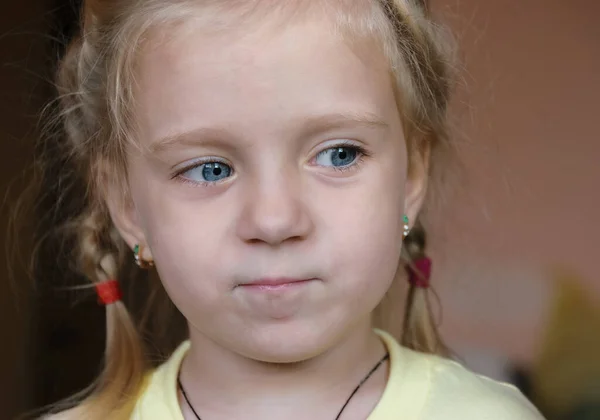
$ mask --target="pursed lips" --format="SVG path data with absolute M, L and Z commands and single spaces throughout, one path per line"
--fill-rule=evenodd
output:
M 270 291 L 269 290 L 274 291 L 292 287 L 300 286 L 315 280 L 314 278 L 302 278 L 280 277 L 264 277 L 237 285 L 237 287 L 241 287 L 245 289 Z

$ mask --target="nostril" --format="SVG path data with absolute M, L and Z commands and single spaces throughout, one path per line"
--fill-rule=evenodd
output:
M 280 243 L 298 242 L 302 242 L 305 238 L 306 237 L 299 235 L 295 236 L 289 237 L 285 239 Z M 270 242 L 263 239 L 257 238 L 253 238 L 251 239 L 246 240 L 246 243 L 253 245 L 264 243 L 268 243 Z

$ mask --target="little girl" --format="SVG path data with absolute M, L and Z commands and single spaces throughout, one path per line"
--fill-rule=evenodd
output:
M 96 385 L 67 410 L 56 409 L 50 419 L 221 420 L 225 419 L 466 420 L 542 419 L 539 413 L 513 388 L 476 375 L 436 354 L 442 349 L 429 316 L 425 276 L 411 276 L 407 283 L 401 256 L 402 245 L 422 207 L 438 149 L 447 147 L 446 114 L 450 85 L 448 58 L 436 30 L 413 0 L 90 0 L 85 3 L 80 37 L 70 45 L 58 73 L 63 122 L 69 142 L 68 154 L 88 182 L 87 206 L 79 219 L 79 266 L 94 286 L 107 312 L 106 366 Z M 157 369 L 146 369 L 145 353 L 121 296 L 121 263 L 130 250 L 141 269 L 156 270 L 169 297 L 188 322 L 189 338 Z M 405 301 L 386 299 L 407 312 L 401 342 L 374 321 L 391 286 L 410 297 Z

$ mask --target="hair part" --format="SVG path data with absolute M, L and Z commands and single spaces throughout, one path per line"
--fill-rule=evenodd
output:
M 449 51 L 437 27 L 428 20 L 422 8 L 411 0 L 323 0 L 283 2 L 279 1 L 207 0 L 200 2 L 181 0 L 167 2 L 159 0 L 131 1 L 88 0 L 82 11 L 80 35 L 70 43 L 57 73 L 57 86 L 60 99 L 60 119 L 66 135 L 66 153 L 75 167 L 74 175 L 82 177 L 87 186 L 85 208 L 75 224 L 79 247 L 78 266 L 92 284 L 118 277 L 122 262 L 131 254 L 115 230 L 105 203 L 106 184 L 116 185 L 127 200 L 127 151 L 132 147 L 142 147 L 135 142 L 134 95 L 136 88 L 136 66 L 139 54 L 159 41 L 169 41 L 168 34 L 160 28 L 178 27 L 183 30 L 191 18 L 196 29 L 200 20 L 209 33 L 235 29 L 243 32 L 247 26 L 322 16 L 333 19 L 333 29 L 353 44 L 376 39 L 389 63 L 399 110 L 404 124 L 411 161 L 424 158 L 428 149 L 436 156 L 435 150 L 449 148 L 446 114 L 452 79 Z M 146 372 L 145 353 L 133 321 L 124 304 L 120 302 L 107 307 L 107 337 L 104 370 L 99 380 L 88 389 L 66 403 L 77 406 L 69 412 L 74 418 L 99 419 L 125 419 L 130 417 L 135 399 L 143 383 Z M 441 342 L 433 323 L 426 290 L 408 289 L 401 339 L 403 345 L 423 352 L 440 352 Z M 398 306 L 398 299 L 388 299 L 394 308 Z M 265 13 L 278 19 L 264 19 Z M 397 278 L 403 277 L 399 267 Z

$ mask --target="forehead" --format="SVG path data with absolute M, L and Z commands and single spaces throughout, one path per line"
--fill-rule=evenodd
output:
M 207 126 L 225 128 L 242 133 L 271 130 L 283 130 L 305 118 L 328 114 L 342 113 L 387 115 L 396 112 L 389 65 L 374 40 L 352 42 L 333 29 L 330 21 L 321 18 L 288 21 L 288 25 L 263 23 L 245 24 L 226 31 L 207 31 L 202 24 L 195 26 L 191 24 L 169 36 L 166 41 L 152 43 L 141 55 L 137 68 L 136 116 L 144 138 L 150 141 Z M 162 38 L 155 34 L 156 41 Z

